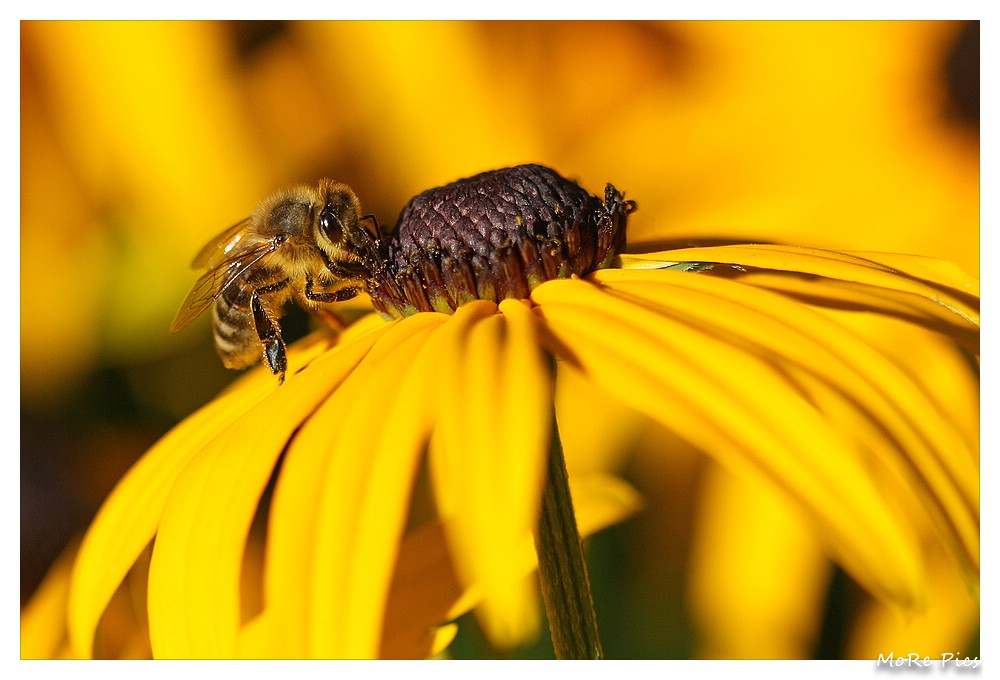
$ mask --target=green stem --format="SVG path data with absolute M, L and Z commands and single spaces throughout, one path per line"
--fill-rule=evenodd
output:
M 552 423 L 552 439 L 546 483 L 538 531 L 535 540 L 539 566 L 539 577 L 555 653 L 557 659 L 602 659 L 603 653 L 599 638 L 586 564 L 576 523 L 562 448 L 554 417 Z

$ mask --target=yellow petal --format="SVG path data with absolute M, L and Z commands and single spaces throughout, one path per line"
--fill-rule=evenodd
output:
M 74 655 L 85 658 L 91 656 L 96 627 L 107 604 L 138 556 L 152 539 L 174 480 L 187 463 L 202 447 L 253 405 L 275 390 L 276 382 L 271 373 L 255 369 L 243 377 L 216 399 L 180 423 L 151 448 L 120 481 L 105 501 L 84 537 L 73 571 L 68 611 L 68 626 Z M 288 348 L 289 374 L 297 367 L 305 365 L 328 349 L 329 334 L 321 333 Z
M 438 347 L 430 333 L 423 333 L 385 358 L 373 373 L 358 381 L 358 394 L 334 443 L 330 479 L 357 491 L 358 497 L 353 493 L 326 493 L 317 511 L 317 548 L 312 569 L 313 582 L 311 655 L 322 657 L 371 658 L 377 656 L 389 587 L 406 519 L 412 485 L 430 433 L 434 406 L 432 386 L 439 359 Z M 369 416 L 378 412 L 380 422 L 391 426 L 374 427 Z M 380 385 L 382 389 L 374 390 L 365 382 Z
M 380 654 L 382 658 L 397 659 L 425 658 L 436 652 L 434 641 L 441 625 L 464 613 L 481 601 L 482 590 L 476 585 L 464 586 L 455 573 L 443 524 L 435 521 L 423 525 L 406 536 L 401 548 L 389 598 L 385 630 Z M 626 519 L 641 507 L 641 500 L 635 490 L 622 480 L 606 474 L 588 473 L 571 477 L 570 482 L 578 528 L 581 536 L 588 536 L 606 527 Z M 516 569 L 522 575 L 530 574 L 536 567 L 536 556 L 531 539 L 525 539 L 515 554 Z
M 962 309 L 951 305 L 940 298 L 931 299 L 918 294 L 836 280 L 813 280 L 779 274 L 759 273 L 754 272 L 740 278 L 746 284 L 776 291 L 812 304 L 858 311 L 867 311 L 896 317 L 942 333 L 950 337 L 974 356 L 979 356 L 979 311 Z
M 974 369 L 968 354 L 947 337 L 938 333 L 920 332 L 904 321 L 892 318 L 824 308 L 820 310 L 823 315 L 860 336 L 884 355 L 894 358 L 911 379 L 921 386 L 945 419 L 953 424 L 965 441 L 965 445 L 952 450 L 953 456 L 965 454 L 978 477 L 979 464 L 980 410 L 980 390 L 979 371 Z M 900 347 L 906 347 L 905 353 L 898 352 Z M 973 485 L 978 498 L 978 484 Z
M 936 287 L 950 288 L 957 292 L 978 298 L 980 294 L 980 283 L 978 277 L 972 276 L 955 263 L 949 260 L 916 255 L 863 251 L 846 251 L 847 255 L 860 259 L 922 281 Z
M 468 582 L 481 586 L 484 600 L 480 613 L 486 631 L 496 645 L 511 646 L 531 637 L 537 630 L 537 600 L 534 588 L 511 563 L 512 554 L 536 526 L 548 449 L 549 425 L 552 415 L 552 377 L 535 337 L 535 324 L 523 302 L 503 302 L 503 315 L 490 314 L 490 306 L 481 305 L 466 313 L 460 308 L 448 330 L 440 390 L 441 408 L 431 460 L 435 494 L 440 501 L 459 573 Z
M 768 486 L 737 477 L 716 465 L 707 470 L 698 495 L 698 509 L 694 519 L 693 546 L 688 569 L 688 591 L 699 644 L 694 658 L 723 659 L 812 659 L 822 620 L 816 614 L 824 609 L 832 566 L 824 554 L 810 524 L 783 497 Z
M 378 313 L 368 313 L 352 323 L 347 328 L 342 331 L 338 337 L 338 343 L 342 345 L 358 338 L 379 330 L 388 323 Z
M 631 445 L 648 421 L 645 417 L 589 382 L 578 371 L 564 370 L 558 365 L 555 402 L 560 437 L 570 477 L 579 472 L 622 469 L 632 454 Z M 594 417 L 595 412 L 601 413 L 599 418 Z
M 757 269 L 803 273 L 869 287 L 868 294 L 876 297 L 879 288 L 913 295 L 913 305 L 919 308 L 919 300 L 928 300 L 941 307 L 943 311 L 959 315 L 972 325 L 978 325 L 978 281 L 952 265 L 924 257 L 871 253 L 851 253 L 790 246 L 765 245 L 692 248 L 630 256 L 623 260 L 623 266 L 648 267 L 656 261 L 722 263 Z M 822 296 L 826 287 L 808 286 L 808 281 L 800 277 L 789 280 Z M 858 285 L 843 287 L 862 293 Z M 886 264 L 879 263 L 878 257 L 884 258 Z M 897 301 L 907 299 L 896 296 Z M 922 279 L 919 275 L 933 278 Z
M 434 657 L 443 653 L 452 642 L 456 636 L 458 631 L 458 624 L 446 624 L 433 630 L 430 654 L 427 656 Z
M 277 389 L 236 419 L 230 412 L 230 425 L 200 448 L 188 439 L 178 444 L 193 449 L 196 453 L 175 479 L 162 512 L 150 569 L 149 584 L 150 636 L 155 656 L 162 658 L 230 658 L 235 656 L 240 619 L 240 575 L 246 539 L 261 496 L 292 433 L 315 408 L 359 362 L 379 335 L 375 333 L 333 350 L 309 366 L 309 370 L 292 375 Z
M 892 360 L 829 318 L 793 301 L 733 281 L 670 271 L 607 271 L 594 276 L 612 291 L 668 314 L 678 315 L 785 368 L 787 375 L 841 428 L 854 434 L 858 445 L 873 452 L 886 467 L 885 486 L 898 479 L 920 495 L 904 501 L 925 506 L 941 527 L 942 536 L 975 570 L 978 566 L 978 464 L 971 440 L 957 427 L 948 407 Z M 918 328 L 911 335 L 923 333 Z
M 753 354 L 677 320 L 600 292 L 596 287 L 579 280 L 557 280 L 542 285 L 532 294 L 557 346 L 594 381 L 733 468 L 768 477 L 791 496 L 821 524 L 833 550 L 854 575 L 874 591 L 908 605 L 918 600 L 921 584 L 920 562 L 909 530 L 889 508 L 845 436 L 822 418 L 778 369 Z
M 265 609 L 243 625 L 240 631 L 237 645 L 239 652 L 239 657 L 243 659 L 276 659 L 281 657 L 280 636 L 281 622 L 276 620 L 272 610 Z
M 905 657 L 912 653 L 941 660 L 943 654 L 974 657 L 979 648 L 980 604 L 977 592 L 970 591 L 968 584 L 952 566 L 950 556 L 940 551 L 933 551 L 930 559 L 928 607 L 923 611 L 904 614 L 878 601 L 865 602 L 859 609 L 856 622 L 847 633 L 845 657 L 851 659 L 877 659 L 879 654 Z M 954 670 L 953 655 L 944 667 L 949 670 Z
M 414 469 L 429 434 L 430 378 L 437 366 L 432 353 L 422 352 L 431 335 L 448 317 L 435 314 L 421 314 L 401 320 L 385 333 L 352 375 L 316 410 L 291 444 L 278 479 L 270 515 L 265 574 L 265 606 L 282 625 L 276 632 L 281 657 L 364 658 L 376 656 L 386 597 L 398 542 L 402 533 Z
M 178 474 L 199 450 L 237 417 L 275 389 L 274 378 L 260 372 L 243 382 L 244 388 L 224 394 L 182 422 L 150 449 L 129 471 L 106 499 L 84 538 L 73 570 L 68 612 L 70 638 L 75 656 L 86 658 L 92 654 L 94 635 L 103 611 L 137 557 L 154 536 L 171 487 Z

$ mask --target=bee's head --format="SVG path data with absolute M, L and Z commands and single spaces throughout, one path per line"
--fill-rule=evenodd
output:
M 317 244 L 332 256 L 336 254 L 341 257 L 345 251 L 350 252 L 353 234 L 361 228 L 359 222 L 360 204 L 356 195 L 347 185 L 324 180 L 320 186 L 321 203 L 318 207 L 318 215 L 316 223 L 316 235 Z
M 320 182 L 319 189 L 320 200 L 315 225 L 315 240 L 317 245 L 325 254 L 329 262 L 359 266 L 369 275 L 373 272 L 378 256 L 378 246 L 373 236 L 362 225 L 360 202 L 353 190 L 345 184 L 324 179 Z

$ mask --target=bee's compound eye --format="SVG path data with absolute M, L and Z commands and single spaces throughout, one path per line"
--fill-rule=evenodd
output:
M 331 204 L 327 204 L 320 213 L 319 222 L 319 229 L 324 237 L 334 244 L 339 244 L 342 240 L 344 236 L 344 231 L 342 222 L 335 209 Z

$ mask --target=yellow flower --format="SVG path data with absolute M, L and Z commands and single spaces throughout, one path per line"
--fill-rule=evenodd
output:
M 673 431 L 729 468 L 779 488 L 827 551 L 860 583 L 881 598 L 912 610 L 921 608 L 927 589 L 925 553 L 914 537 L 927 525 L 975 583 L 978 578 L 978 464 L 975 445 L 938 400 L 890 356 L 837 320 L 837 309 L 895 318 L 944 335 L 973 357 L 978 355 L 978 282 L 950 264 L 927 258 L 778 246 L 724 246 L 622 256 L 622 267 L 541 283 L 526 300 L 472 301 L 450 315 L 429 311 L 389 321 L 367 316 L 337 338 L 322 330 L 290 349 L 288 378 L 280 389 L 267 371 L 257 369 L 169 433 L 133 468 L 110 496 L 83 541 L 69 584 L 67 612 L 72 655 L 89 656 L 103 612 L 127 572 L 155 535 L 148 579 L 149 631 L 153 654 L 162 657 L 374 657 L 382 653 L 391 583 L 409 568 L 397 560 L 420 532 L 406 529 L 424 450 L 436 512 L 460 588 L 444 594 L 440 627 L 473 602 L 491 639 L 508 646 L 535 634 L 530 538 L 536 524 L 551 430 L 554 381 L 548 358 L 554 358 L 557 371 L 576 374 Z M 261 612 L 250 611 L 243 593 L 247 547 L 258 512 L 266 516 Z M 617 518 L 635 505 L 626 490 L 613 513 Z M 430 654 L 447 642 L 449 628 L 423 648 Z
M 21 254 L 22 412 L 44 432 L 67 425 L 61 396 L 109 365 L 138 393 L 143 383 L 164 386 L 141 404 L 171 421 L 191 409 L 191 394 L 211 394 L 221 378 L 204 369 L 192 380 L 161 380 L 187 371 L 172 364 L 149 375 L 151 361 L 170 355 L 209 366 L 211 350 L 188 352 L 197 333 L 171 337 L 163 331 L 187 282 L 183 266 L 206 229 L 226 224 L 270 186 L 328 175 L 349 180 L 380 217 L 428 182 L 476 168 L 540 157 L 593 182 L 607 170 L 644 205 L 632 234 L 637 240 L 762 239 L 813 246 L 933 254 L 978 273 L 978 136 L 945 123 L 940 67 L 961 26 L 950 22 L 448 22 L 346 22 L 269 25 L 265 41 L 245 24 L 178 22 L 23 22 L 22 27 L 22 195 Z M 704 645 L 681 651 L 690 654 L 810 656 L 827 602 L 830 564 L 814 538 L 814 524 L 773 484 L 751 485 L 744 474 L 700 484 L 677 482 L 679 455 L 642 460 L 641 490 L 663 496 L 653 483 L 666 478 L 681 491 L 670 503 L 695 507 L 694 553 L 676 551 L 685 571 L 659 567 L 671 538 L 689 528 L 687 513 L 647 524 L 644 536 L 625 545 L 626 598 L 641 592 L 646 611 L 630 611 L 620 638 L 669 637 L 645 592 L 672 593 L 682 572 Z M 879 601 L 862 600 L 841 653 L 866 659 L 885 649 L 965 644 L 978 607 L 948 550 L 934 550 L 936 526 L 918 523 L 915 529 L 931 574 L 927 613 L 902 617 Z M 875 344 L 930 395 L 977 452 L 978 383 L 951 339 L 881 315 L 823 309 L 821 313 Z M 610 433 L 602 431 L 606 411 L 635 420 L 628 406 L 608 399 L 574 411 L 575 390 L 590 377 L 563 369 L 556 396 L 570 468 L 619 470 L 631 452 L 631 421 Z M 73 303 L 52 315 L 48 282 L 54 271 L 75 271 Z M 130 459 L 167 425 L 155 422 L 134 446 L 103 440 L 89 448 Z M 801 598 L 767 598 L 785 583 L 797 583 Z M 49 453 L 28 437 L 21 450 L 24 461 Z M 23 519 L 25 535 L 53 535 L 52 522 L 33 526 Z M 601 411 L 598 433 L 572 416 Z M 107 468 L 113 456 L 89 455 L 86 469 Z M 68 438 L 97 440 L 88 421 Z M 73 476 L 103 492 L 94 474 Z M 656 568 L 664 579 L 641 585 Z M 78 396 L 96 404 L 92 386 Z M 663 649 L 633 645 L 639 655 Z M 697 636 L 683 624 L 680 640 Z M 101 642 L 101 655 L 121 653 Z

